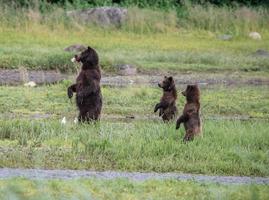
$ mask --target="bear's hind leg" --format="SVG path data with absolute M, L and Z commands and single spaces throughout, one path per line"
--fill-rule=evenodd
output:
M 82 123 L 86 121 L 87 119 L 86 115 L 85 114 L 80 112 L 78 118 L 78 122 Z
M 192 141 L 194 138 L 194 134 L 193 130 L 189 129 L 190 130 L 187 130 L 183 140 L 185 142 Z

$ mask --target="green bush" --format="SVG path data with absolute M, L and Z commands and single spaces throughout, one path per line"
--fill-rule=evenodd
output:
M 147 8 L 151 7 L 162 8 L 166 9 L 169 8 L 173 8 L 184 5 L 184 3 L 188 2 L 192 4 L 198 4 L 202 5 L 207 4 L 211 4 L 219 6 L 233 6 L 237 5 L 254 6 L 268 6 L 268 0 L 0 0 L 0 3 L 9 3 L 15 4 L 18 6 L 29 6 L 42 3 L 57 4 L 62 6 L 70 4 L 75 5 L 78 7 L 93 6 L 104 6 L 116 4 L 124 6 L 137 6 L 143 8 Z

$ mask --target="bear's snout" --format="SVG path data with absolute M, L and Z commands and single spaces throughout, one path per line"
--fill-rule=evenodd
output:
M 77 62 L 80 62 L 80 56 L 76 55 L 74 56 Z

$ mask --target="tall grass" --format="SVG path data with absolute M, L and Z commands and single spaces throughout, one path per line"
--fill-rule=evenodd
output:
M 180 23 L 182 27 L 189 29 L 197 29 L 210 31 L 214 32 L 231 33 L 238 35 L 245 35 L 252 31 L 258 31 L 262 32 L 264 31 L 268 31 L 269 23 L 269 13 L 268 8 L 260 7 L 253 8 L 249 7 L 217 7 L 209 4 L 205 6 L 197 5 L 190 5 L 186 4 L 187 14 L 186 18 L 180 19 Z
M 177 16 L 175 11 L 165 11 L 167 12 L 160 10 L 156 11 L 148 9 L 140 9 L 136 7 L 132 7 L 134 8 L 129 8 L 127 17 L 127 21 L 125 25 L 123 27 L 124 30 L 131 32 L 139 33 L 156 32 L 165 32 L 176 31 L 177 29 Z
M 105 170 L 146 171 L 168 172 L 175 171 L 190 173 L 196 173 L 226 175 L 243 175 L 268 176 L 269 172 L 268 167 L 269 160 L 268 155 L 268 129 L 267 122 L 262 122 L 250 121 L 246 122 L 236 121 L 205 121 L 203 127 L 204 138 L 197 138 L 192 142 L 185 144 L 182 141 L 184 134 L 183 128 L 177 131 L 174 123 L 165 124 L 161 122 L 134 122 L 130 123 L 116 122 L 110 122 L 103 120 L 99 124 L 81 125 L 75 125 L 69 121 L 65 126 L 61 125 L 59 121 L 51 120 L 0 120 L 0 167 L 53 168 L 88 169 Z
M 167 69 L 181 71 L 215 71 L 219 70 L 236 71 L 268 71 L 268 58 L 257 58 L 249 55 L 258 49 L 266 49 L 268 45 L 268 39 L 269 32 L 267 28 L 269 21 L 269 16 L 267 8 L 240 8 L 216 7 L 209 5 L 204 7 L 196 5 L 188 5 L 180 11 L 173 9 L 168 10 L 148 9 L 141 9 L 130 6 L 126 22 L 118 29 L 114 27 L 102 28 L 92 24 L 86 24 L 76 19 L 71 18 L 66 15 L 66 10 L 77 9 L 76 5 L 69 5 L 65 7 L 60 7 L 56 5 L 38 3 L 33 6 L 25 7 L 18 7 L 7 4 L 0 4 L 0 68 L 15 68 L 24 67 L 28 69 L 59 69 L 63 71 L 68 71 L 75 68 L 70 61 L 71 54 L 62 50 L 69 45 L 78 43 L 91 45 L 99 51 L 102 68 L 113 71 L 112 65 L 127 63 L 134 64 L 144 70 Z M 259 31 L 262 35 L 263 41 L 254 41 L 245 37 L 249 31 Z M 232 41 L 220 41 L 216 36 L 223 33 L 230 33 L 236 35 Z M 182 10 L 187 13 L 183 15 L 179 14 Z
M 201 6 L 202 5 L 191 4 L 186 1 L 183 7 L 165 10 L 157 9 L 142 9 L 135 7 L 128 7 L 128 15 L 126 23 L 121 29 L 127 31 L 139 33 L 152 32 L 164 32 L 179 31 L 183 29 L 200 30 L 215 32 L 233 33 L 237 35 L 244 35 L 251 31 L 258 31 L 262 32 L 268 30 L 269 22 L 269 13 L 268 8 L 262 7 L 219 7 L 209 4 Z M 67 4 L 63 7 L 43 2 L 38 2 L 28 7 L 18 7 L 7 4 L 0 4 L 0 28 L 19 28 L 30 29 L 37 24 L 50 29 L 69 28 L 81 29 L 85 28 L 85 24 L 75 19 L 70 19 L 66 14 L 66 10 L 71 10 L 79 8 L 79 4 Z

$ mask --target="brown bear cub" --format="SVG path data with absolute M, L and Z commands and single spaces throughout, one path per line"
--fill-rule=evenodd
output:
M 76 80 L 76 84 L 70 86 L 67 91 L 69 99 L 72 98 L 74 91 L 76 94 L 76 104 L 79 110 L 79 114 L 78 119 L 79 122 L 88 122 L 94 120 L 99 120 L 102 107 L 102 97 L 100 85 L 101 73 L 99 65 L 99 60 L 98 55 L 94 49 L 89 47 L 79 55 L 75 55 L 72 61 L 82 62 L 82 66 L 81 70 Z
M 184 108 L 183 113 L 178 119 L 176 123 L 176 129 L 178 129 L 179 128 L 181 123 L 184 123 L 184 126 L 186 133 L 184 137 L 184 141 L 188 141 L 193 140 L 194 136 L 196 136 L 202 134 L 201 131 L 201 123 L 199 111 L 200 109 L 200 104 L 199 100 L 200 96 L 200 92 L 198 86 L 196 85 L 188 85 L 185 91 L 181 93 L 186 97 L 187 103 L 186 103 Z
M 160 117 L 161 115 L 164 122 L 174 119 L 177 113 L 176 101 L 177 97 L 177 91 L 175 85 L 175 81 L 174 83 L 173 77 L 167 77 L 165 76 L 163 81 L 160 83 L 158 83 L 158 86 L 163 89 L 163 95 L 160 100 L 160 103 L 156 104 L 154 111 L 155 112 L 157 112 L 159 108 L 159 115 Z

